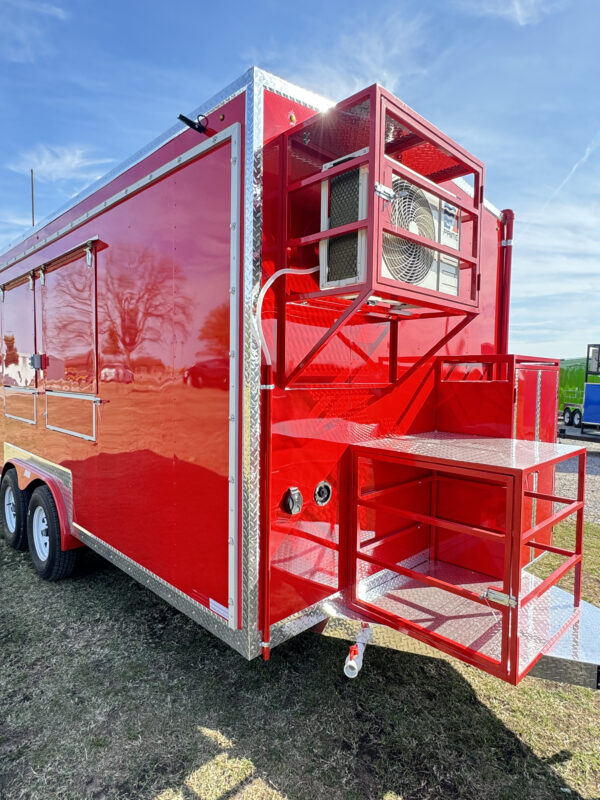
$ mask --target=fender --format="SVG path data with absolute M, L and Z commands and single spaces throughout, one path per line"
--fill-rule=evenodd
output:
M 23 491 L 34 482 L 42 481 L 50 489 L 58 514 L 61 537 L 61 549 L 68 550 L 83 547 L 83 543 L 72 534 L 67 511 L 67 505 L 65 499 L 65 489 L 56 478 L 38 466 L 17 458 L 11 458 L 4 466 L 12 465 L 16 469 L 19 488 Z

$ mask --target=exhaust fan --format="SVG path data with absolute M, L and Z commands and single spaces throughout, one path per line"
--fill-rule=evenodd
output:
M 395 280 L 449 294 L 458 295 L 459 285 L 459 260 L 390 233 L 384 232 L 382 244 L 382 277 Z M 458 209 L 399 177 L 395 177 L 392 184 L 393 196 L 389 208 L 389 222 L 393 225 L 433 241 L 458 250 L 460 246 L 460 221 Z
M 458 208 L 402 178 L 393 177 L 391 199 L 387 205 L 388 221 L 391 225 L 419 235 L 435 243 L 459 250 L 461 220 Z M 388 232 L 383 232 L 381 278 L 458 296 L 460 267 L 458 259 Z M 363 166 L 321 181 L 321 230 L 325 231 L 367 218 L 368 168 Z M 365 229 L 321 240 L 319 245 L 320 289 L 353 285 L 364 282 L 366 271 L 367 233 Z M 325 164 L 323 171 L 359 153 Z

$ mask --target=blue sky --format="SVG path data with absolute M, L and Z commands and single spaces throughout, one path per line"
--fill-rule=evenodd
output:
M 232 2 L 217 5 L 190 0 L 102 0 L 0 0 L 0 250 L 26 230 L 30 222 L 29 168 L 36 169 L 36 220 L 41 219 L 175 122 L 177 113 L 190 111 L 253 64 L 337 100 L 377 80 L 486 163 L 486 195 L 499 208 L 512 207 L 516 213 L 511 328 L 511 352 L 564 357 L 584 355 L 586 342 L 600 340 L 600 2 L 596 0 L 399 0 L 369 4 L 362 2 Z

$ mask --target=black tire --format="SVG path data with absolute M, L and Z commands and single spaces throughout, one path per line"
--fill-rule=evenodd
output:
M 34 567 L 39 576 L 48 581 L 56 581 L 69 576 L 73 570 L 76 562 L 77 554 L 76 550 L 62 551 L 61 546 L 60 526 L 58 515 L 52 494 L 47 486 L 43 485 L 37 487 L 33 492 L 30 499 L 27 514 L 27 534 L 31 559 Z M 39 531 L 44 529 L 45 524 L 46 535 L 41 538 L 47 539 L 47 549 L 44 553 L 41 548 Z M 37 537 L 35 531 L 36 527 L 38 531 Z
M 580 428 L 582 423 L 582 415 L 580 409 L 575 408 L 572 413 L 572 425 L 577 428 Z
M 572 413 L 570 408 L 566 407 L 565 407 L 563 411 L 563 421 L 566 426 L 570 426 L 572 423 Z
M 7 544 L 17 550 L 26 550 L 28 545 L 27 534 L 27 511 L 29 499 L 29 492 L 19 490 L 17 475 L 14 468 L 10 468 L 6 472 L 0 485 L 0 529 Z M 12 493 L 12 508 L 14 515 L 13 519 L 7 519 L 6 497 L 8 491 Z

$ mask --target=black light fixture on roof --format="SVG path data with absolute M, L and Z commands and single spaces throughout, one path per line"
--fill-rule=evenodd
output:
M 207 117 L 203 115 L 199 115 L 195 121 L 182 114 L 178 114 L 178 119 L 192 129 L 200 133 L 204 133 L 208 135 L 213 135 L 215 132 L 208 129 L 208 121 Z

